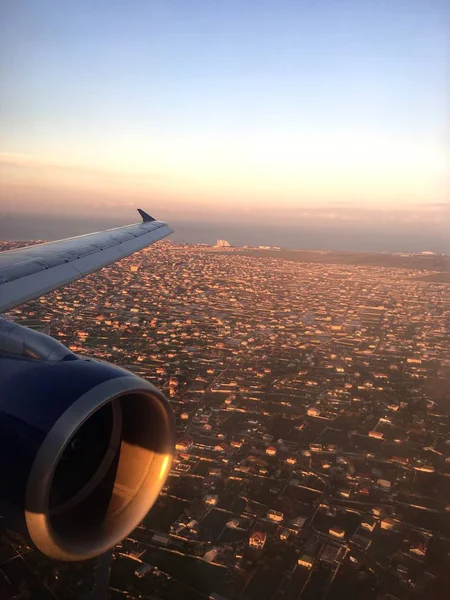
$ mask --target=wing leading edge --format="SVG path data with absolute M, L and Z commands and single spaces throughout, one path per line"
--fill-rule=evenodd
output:
M 0 314 L 19 305 L 65 285 L 99 269 L 113 263 L 170 235 L 173 231 L 166 223 L 155 220 L 139 208 L 139 210 L 144 222 L 57 241 L 22 248 L 15 250 L 0 252 Z

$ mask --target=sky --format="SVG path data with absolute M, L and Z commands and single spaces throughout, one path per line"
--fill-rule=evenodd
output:
M 450 9 L 447 0 L 95 0 L 3 0 L 0 6 L 0 239 L 55 239 L 136 220 L 134 209 L 139 206 L 175 227 L 174 240 L 213 242 L 218 236 L 237 244 L 270 244 L 290 247 L 379 251 L 450 251 L 449 141 Z

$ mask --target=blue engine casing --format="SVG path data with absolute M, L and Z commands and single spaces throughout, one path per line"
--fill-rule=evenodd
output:
M 116 366 L 88 358 L 82 358 L 69 353 L 60 360 L 48 361 L 0 353 L 0 512 L 9 528 L 22 532 L 46 555 L 63 560 L 82 560 L 101 554 L 125 537 L 138 525 L 156 499 L 169 471 L 175 443 L 173 417 L 168 401 L 153 385 Z M 80 489 L 75 488 L 78 480 Z

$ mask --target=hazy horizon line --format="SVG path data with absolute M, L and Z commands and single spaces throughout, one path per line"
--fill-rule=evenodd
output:
M 255 248 L 259 246 L 269 246 L 289 250 L 379 253 L 401 253 L 418 254 L 427 251 L 440 255 L 450 255 L 450 241 L 443 230 L 438 230 L 433 226 L 414 222 L 400 226 L 394 223 L 386 224 L 382 227 L 377 222 L 361 224 L 350 227 L 346 222 L 321 223 L 312 225 L 285 223 L 272 224 L 266 223 L 253 227 L 245 224 L 225 223 L 219 221 L 197 222 L 169 221 L 175 232 L 167 240 L 178 243 L 214 245 L 218 239 L 227 240 L 234 247 L 249 246 Z M 30 219 L 23 215 L 17 219 L 14 215 L 5 214 L 0 220 L 0 241 L 49 241 L 82 235 L 128 224 L 122 219 L 109 215 L 98 217 L 87 216 L 70 219 L 54 216 L 39 217 L 35 215 Z

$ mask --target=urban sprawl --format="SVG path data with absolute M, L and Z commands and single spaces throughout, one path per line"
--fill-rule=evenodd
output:
M 162 243 L 9 313 L 8 317 L 30 327 L 47 331 L 74 351 L 122 365 L 164 390 L 176 414 L 177 444 L 172 469 L 160 498 L 139 527 L 114 552 L 110 582 L 111 599 L 212 600 L 300 600 L 449 598 L 450 579 L 450 286 L 423 280 L 424 273 L 414 269 L 288 261 L 274 256 L 246 256 L 221 241 L 220 248 Z M 55 564 L 9 533 L 0 541 L 0 590 L 17 599 L 20 590 L 34 590 L 29 598 L 81 598 L 91 590 L 97 561 L 75 565 Z

